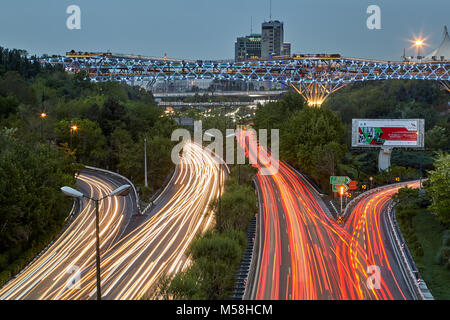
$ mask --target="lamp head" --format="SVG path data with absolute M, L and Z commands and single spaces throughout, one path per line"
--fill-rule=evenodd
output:
M 67 196 L 75 198 L 80 198 L 84 197 L 83 193 L 82 193 L 79 191 L 67 186 L 65 186 L 61 188 L 61 191 Z
M 126 196 L 128 195 L 131 188 L 131 185 L 127 184 L 125 185 L 123 185 L 120 187 L 111 192 L 108 196 Z

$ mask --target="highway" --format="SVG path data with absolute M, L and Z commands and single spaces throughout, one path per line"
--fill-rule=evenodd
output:
M 336 267 L 341 262 L 337 259 L 335 250 L 338 239 L 333 223 L 323 208 L 319 195 L 308 186 L 304 178 L 280 160 L 278 173 L 275 169 L 272 175 L 265 175 L 257 174 L 257 187 L 261 196 L 259 200 L 262 214 L 259 231 L 260 243 L 256 274 L 253 284 L 254 288 L 250 293 L 250 299 L 284 299 L 291 300 L 306 299 L 310 300 L 323 299 L 340 299 L 345 298 L 345 288 L 339 287 L 339 274 Z M 246 153 L 254 163 L 258 149 L 258 167 L 271 168 L 276 160 L 272 159 L 270 155 L 265 156 L 266 151 L 257 145 L 254 135 L 249 135 L 245 144 L 242 138 L 238 142 L 246 148 Z
M 419 181 L 407 183 L 400 183 L 381 189 L 374 193 L 363 196 L 352 211 L 345 224 L 345 230 L 349 239 L 349 245 L 340 247 L 342 257 L 346 259 L 346 264 L 356 283 L 361 283 L 355 295 L 351 297 L 357 299 L 405 300 L 418 299 L 416 292 L 407 279 L 406 272 L 397 252 L 393 245 L 391 231 L 388 224 L 388 216 L 385 211 L 393 195 L 402 187 L 419 188 Z M 380 289 L 369 290 L 363 283 L 367 281 L 369 273 L 367 269 L 370 266 L 378 266 L 380 273 Z
M 91 267 L 95 259 L 95 203 L 83 197 L 81 210 L 74 220 L 43 254 L 0 290 L 0 300 L 9 299 L 30 299 L 34 300 L 45 299 L 59 299 L 72 285 L 73 281 L 79 273 Z M 126 197 L 109 197 L 100 202 L 99 208 L 100 214 L 100 222 L 101 252 L 106 251 L 120 238 L 126 227 L 132 214 L 136 210 L 135 202 L 131 194 Z M 122 183 L 109 176 L 89 170 L 81 173 L 77 179 L 77 188 L 85 194 L 91 197 L 100 197 L 110 193 Z
M 186 252 L 191 242 L 198 233 L 203 232 L 213 225 L 214 215 L 210 207 L 210 203 L 217 198 L 222 191 L 225 172 L 221 166 L 217 164 L 216 160 L 197 145 L 191 144 L 185 146 L 181 163 L 177 166 L 171 181 L 161 195 L 155 201 L 155 205 L 144 222 L 103 254 L 101 266 L 102 274 L 102 299 L 119 299 L 124 300 L 146 298 L 150 297 L 161 276 L 178 272 L 190 264 Z M 81 279 L 81 288 L 77 290 L 65 291 L 61 299 L 96 299 L 96 288 L 95 269 L 90 267 Z
M 275 160 L 261 147 L 257 145 L 255 136 L 247 133 L 240 133 L 238 143 L 246 149 L 246 155 L 253 161 L 257 160 L 257 167 L 272 170 L 273 175 L 263 175 L 258 173 L 256 178 L 261 216 L 257 235 L 259 242 L 256 267 L 253 279 L 249 279 L 249 299 L 292 299 L 311 300 L 322 299 L 414 299 L 415 295 L 405 278 L 401 263 L 392 248 L 385 221 L 385 208 L 391 197 L 401 185 L 368 196 L 359 203 L 344 226 L 339 225 L 330 216 L 321 198 L 304 177 L 282 161 L 278 162 L 278 172 L 274 166 Z M 372 265 L 379 265 L 381 273 L 381 287 L 377 289 L 367 287 L 368 272 L 367 267 Z
M 170 183 L 155 201 L 151 210 L 140 224 L 127 234 L 123 233 L 130 220 L 134 204 L 129 196 L 109 198 L 100 206 L 101 216 L 101 267 L 102 299 L 137 299 L 149 296 L 162 275 L 177 272 L 190 264 L 185 253 L 197 233 L 206 231 L 213 224 L 214 218 L 210 205 L 222 192 L 226 173 L 223 166 L 219 165 L 215 159 L 198 145 L 189 144 L 185 146 L 181 163 L 177 167 Z M 12 299 L 75 300 L 96 299 L 94 218 L 95 218 L 93 203 L 85 201 L 82 211 L 66 230 L 50 247 L 45 253 L 0 291 L 0 299 Z M 83 174 L 78 177 L 78 188 L 91 196 L 110 192 L 118 186 L 99 174 Z M 76 286 L 70 285 L 74 279 L 78 279 Z M 74 265 L 78 269 L 74 272 L 69 272 Z

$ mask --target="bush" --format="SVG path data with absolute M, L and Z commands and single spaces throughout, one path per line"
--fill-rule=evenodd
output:
M 450 246 L 443 246 L 439 251 L 437 258 L 437 260 L 438 264 L 446 266 L 449 264 L 450 264 Z
M 212 207 L 216 212 L 216 227 L 212 230 L 194 240 L 189 249 L 189 254 L 194 262 L 188 269 L 173 276 L 163 277 L 152 296 L 156 298 L 162 297 L 166 299 L 212 300 L 228 298 L 233 290 L 235 279 L 235 274 L 241 259 L 243 251 L 247 244 L 245 230 L 256 209 L 256 196 L 253 189 L 249 185 L 252 180 L 249 176 L 254 170 L 245 167 L 241 168 L 243 175 L 241 182 L 245 181 L 247 184 L 239 185 L 236 176 L 238 167 L 233 167 L 231 173 L 231 178 L 227 180 L 222 198 L 222 212 L 218 214 L 217 201 Z

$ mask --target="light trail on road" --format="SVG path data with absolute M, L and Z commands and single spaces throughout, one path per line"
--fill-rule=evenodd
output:
M 174 192 L 154 215 L 139 227 L 116 244 L 104 254 L 101 266 L 102 272 L 102 295 L 104 299 L 139 299 L 148 296 L 158 283 L 159 279 L 166 274 L 172 274 L 184 269 L 189 263 L 186 252 L 195 236 L 211 227 L 215 218 L 210 205 L 221 193 L 223 189 L 225 174 L 224 170 L 210 154 L 197 145 L 193 144 L 187 144 L 184 149 L 181 164 L 177 166 L 173 181 Z M 96 296 L 96 289 L 95 268 L 90 268 L 88 273 L 83 276 L 81 290 L 67 291 L 60 296 L 64 299 L 90 299 Z
M 367 196 L 368 201 L 361 201 L 351 215 L 351 219 L 343 226 L 339 225 L 325 212 L 326 208 L 322 200 L 302 175 L 281 161 L 274 166 L 276 159 L 272 159 L 265 149 L 257 144 L 256 135 L 251 132 L 241 131 L 238 136 L 239 145 L 245 149 L 246 155 L 260 169 L 264 167 L 274 174 L 262 176 L 261 169 L 256 178 L 261 210 L 260 230 L 262 234 L 255 276 L 256 288 L 250 295 L 250 299 L 301 299 L 305 300 L 326 299 L 413 299 L 400 268 L 400 262 L 393 255 L 389 239 L 382 233 L 386 226 L 380 224 L 385 217 L 385 208 L 392 196 L 403 184 Z M 378 265 L 381 271 L 381 289 L 370 289 L 367 285 L 367 266 Z M 365 233 L 360 231 L 362 225 L 366 226 Z M 414 183 L 409 185 L 415 187 Z
M 43 254 L 0 290 L 0 300 L 7 299 L 58 299 L 61 292 L 68 288 L 77 275 L 77 270 L 84 270 L 95 260 L 95 203 L 90 200 L 83 199 L 84 206 L 82 210 L 68 227 Z M 99 210 L 101 214 L 100 226 L 101 250 L 106 250 L 119 238 L 128 218 L 126 213 L 130 208 L 130 197 L 123 198 L 113 197 L 100 202 Z M 78 177 L 78 188 L 91 197 L 99 197 L 109 194 L 119 185 L 90 172 L 83 172 Z
M 347 235 L 351 235 L 350 240 L 350 245 L 345 247 L 341 247 L 341 254 L 343 258 L 348 259 L 346 263 L 357 282 L 366 280 L 369 275 L 367 268 L 370 266 L 376 266 L 380 268 L 380 289 L 376 289 L 368 290 L 368 286 L 360 286 L 367 291 L 358 290 L 357 295 L 352 297 L 358 299 L 365 299 L 373 297 L 377 299 L 385 300 L 398 299 L 417 299 L 415 291 L 408 289 L 410 285 L 406 279 L 406 272 L 396 256 L 395 250 L 390 239 L 390 231 L 386 209 L 390 202 L 393 195 L 397 193 L 399 189 L 406 186 L 410 188 L 419 188 L 419 181 L 413 182 L 397 184 L 381 189 L 377 192 L 365 195 L 356 205 L 345 224 L 345 228 Z
M 101 267 L 102 299 L 139 299 L 150 293 L 163 275 L 176 273 L 190 264 L 186 254 L 189 246 L 196 235 L 205 231 L 214 224 L 214 216 L 211 204 L 223 191 L 225 171 L 216 158 L 200 146 L 191 143 L 185 145 L 182 159 L 175 172 L 169 185 L 155 202 L 156 213 L 152 214 L 139 226 L 121 238 L 125 218 L 124 213 L 129 209 L 129 205 L 119 197 L 107 198 L 100 205 L 101 219 L 100 228 L 101 250 L 102 254 Z M 94 217 L 95 205 L 90 201 L 86 201 L 84 208 L 66 230 L 50 247 L 47 251 L 0 291 L 0 299 L 61 299 L 95 299 L 96 295 Z M 83 174 L 79 176 L 79 184 L 84 186 L 84 192 L 93 196 L 109 194 L 116 186 L 105 183 L 102 179 Z M 66 272 L 73 266 L 80 267 L 79 272 L 72 274 Z M 77 287 L 68 285 L 78 277 Z

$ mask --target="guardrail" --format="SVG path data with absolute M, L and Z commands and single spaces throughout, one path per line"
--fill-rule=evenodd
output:
M 257 283 L 256 274 L 259 269 L 256 264 L 260 260 L 261 250 L 261 241 L 262 233 L 260 229 L 261 225 L 262 210 L 262 206 L 260 204 L 261 195 L 259 193 L 259 189 L 256 185 L 256 178 L 253 178 L 252 185 L 257 193 L 258 205 L 258 211 L 256 214 L 256 219 L 254 229 L 254 240 L 252 244 L 252 252 L 250 262 L 250 267 L 248 273 L 243 295 L 242 296 L 243 300 L 251 300 L 251 295 L 254 291 Z
M 96 171 L 97 171 L 111 175 L 123 180 L 132 187 L 135 197 L 138 213 L 142 215 L 142 212 L 140 206 L 139 196 L 135 187 L 133 183 L 127 178 L 117 173 L 107 170 L 89 166 L 85 166 L 85 169 Z
M 423 300 L 432 300 L 434 299 L 414 263 L 414 261 L 407 247 L 406 242 L 403 237 L 396 221 L 395 212 L 392 208 L 396 205 L 391 200 L 391 204 L 388 206 L 387 211 L 390 231 L 394 238 L 393 244 L 395 248 L 400 254 L 402 264 L 407 273 L 409 282 L 413 286 L 418 297 Z M 375 188 L 360 194 L 347 204 L 343 214 L 344 220 L 348 215 L 351 207 L 352 208 L 364 197 L 392 187 L 401 184 L 406 184 L 413 181 L 408 182 L 405 182 L 387 185 Z M 409 262 L 411 261 L 413 265 Z
M 394 242 L 397 250 L 400 254 L 403 263 L 406 268 L 407 273 L 409 277 L 410 283 L 412 283 L 417 293 L 421 300 L 434 300 L 434 299 L 425 282 L 421 276 L 419 271 L 416 266 L 410 252 L 405 240 L 402 235 L 397 223 L 395 215 L 395 207 L 396 203 L 392 201 L 389 206 L 387 210 L 388 219 L 390 228 L 395 241 Z
M 151 209 L 159 197 L 164 191 L 168 186 L 170 182 L 173 178 L 175 171 L 175 169 L 172 169 L 170 173 L 166 178 L 162 186 L 150 197 L 149 202 L 150 202 L 142 211 L 142 215 L 144 215 L 148 212 L 147 211 Z
M 256 214 L 251 220 L 247 228 L 247 245 L 243 253 L 241 258 L 241 262 L 235 275 L 235 286 L 232 295 L 232 299 L 239 300 L 243 299 L 246 292 L 249 274 L 252 266 L 254 253 L 254 247 L 256 228 Z

